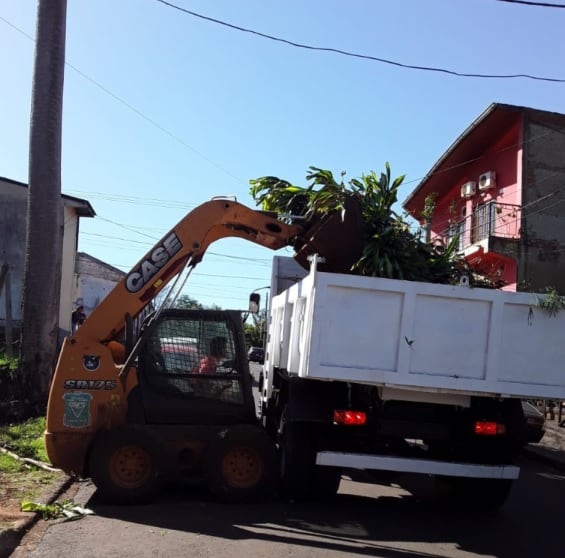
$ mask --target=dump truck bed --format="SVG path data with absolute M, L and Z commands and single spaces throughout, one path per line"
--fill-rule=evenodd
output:
M 271 299 L 271 321 L 266 367 L 285 369 L 290 375 L 329 381 L 336 380 L 399 388 L 473 395 L 565 399 L 565 310 L 553 316 L 539 306 L 540 295 L 474 288 L 319 272 L 312 270 L 308 275 Z

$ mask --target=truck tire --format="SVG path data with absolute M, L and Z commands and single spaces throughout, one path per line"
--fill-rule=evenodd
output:
M 92 479 L 97 488 L 97 496 L 104 502 L 116 504 L 133 504 L 148 503 L 154 499 L 161 487 L 161 479 L 162 467 L 160 462 L 158 446 L 146 433 L 138 429 L 123 428 L 113 431 L 105 431 L 100 433 L 95 440 L 89 455 L 89 472 Z
M 301 422 L 284 422 L 284 412 L 279 431 L 279 443 L 281 478 L 280 493 L 285 498 L 297 501 L 329 499 L 338 492 L 341 479 L 341 470 L 336 468 L 316 466 L 315 462 L 316 458 L 316 448 L 315 425 Z
M 459 511 L 486 512 L 494 512 L 504 505 L 510 493 L 513 484 L 513 480 L 503 479 L 485 479 L 450 477 L 436 477 L 436 493 L 442 502 Z
M 237 425 L 224 431 L 211 442 L 206 452 L 204 460 L 204 472 L 209 490 L 220 500 L 228 502 L 256 502 L 272 496 L 275 492 L 277 471 L 276 456 L 276 449 L 274 443 L 261 428 L 250 425 Z

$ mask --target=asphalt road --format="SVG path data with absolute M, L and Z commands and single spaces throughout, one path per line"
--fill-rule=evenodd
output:
M 565 499 L 565 474 L 524 458 L 522 474 L 505 506 L 497 515 L 465 514 L 442 509 L 433 499 L 431 479 L 424 478 L 406 484 L 387 486 L 344 479 L 337 497 L 329 504 L 294 504 L 278 500 L 250 506 L 228 505 L 215 502 L 202 487 L 177 485 L 165 492 L 155 504 L 147 506 L 119 507 L 102 505 L 96 502 L 95 489 L 90 483 L 82 483 L 73 497 L 76 503 L 91 507 L 97 514 L 74 522 L 51 524 L 36 543 L 15 551 L 12 558 L 109 557 L 153 557 L 188 556 L 192 557 L 301 558 L 370 556 L 388 558 L 470 557 L 474 556 L 503 558 L 563 556 L 562 528 L 563 506 Z
M 67 496 L 97 513 L 74 522 L 62 523 L 39 522 L 11 558 L 109 557 L 134 558 L 180 556 L 203 557 L 288 558 L 354 557 L 365 556 L 388 558 L 476 557 L 522 558 L 563 556 L 562 522 L 565 498 L 565 473 L 524 456 L 521 477 L 514 487 L 508 502 L 497 515 L 455 513 L 439 506 L 433 496 L 433 479 L 413 476 L 397 479 L 394 484 L 376 484 L 370 478 L 351 475 L 343 478 L 338 496 L 328 504 L 297 504 L 275 499 L 267 503 L 247 506 L 219 504 L 199 485 L 176 485 L 165 491 L 154 505 L 128 507 L 106 506 L 97 502 L 95 489 L 88 481 L 75 486 Z M 257 374 L 259 367 L 252 366 L 252 373 Z

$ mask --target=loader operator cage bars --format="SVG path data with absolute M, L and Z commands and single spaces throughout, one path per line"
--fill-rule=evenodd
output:
M 234 331 L 225 315 L 207 312 L 205 320 L 202 313 L 190 312 L 190 318 L 185 311 L 165 311 L 141 352 L 140 358 L 145 377 L 153 389 L 191 398 L 201 398 L 243 404 L 243 391 L 241 383 L 241 374 L 236 359 Z

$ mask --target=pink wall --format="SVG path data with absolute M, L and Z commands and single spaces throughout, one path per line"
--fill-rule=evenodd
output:
M 470 215 L 476 206 L 495 200 L 500 203 L 521 205 L 521 186 L 518 179 L 521 168 L 521 147 L 520 126 L 517 124 L 488 149 L 480 159 L 472 162 L 461 168 L 461 173 L 458 181 L 451 185 L 446 185 L 446 190 L 438 193 L 436 200 L 436 209 L 431 224 L 432 236 L 445 235 L 449 226 L 450 220 L 455 223 Z M 461 186 L 468 181 L 478 182 L 479 175 L 487 171 L 496 171 L 496 186 L 489 190 L 479 191 L 471 198 L 461 198 Z M 466 226 L 467 237 L 465 244 L 470 243 L 470 226 Z M 508 229 L 507 234 L 514 235 L 518 233 L 517 227 L 515 230 Z M 505 219 L 508 224 L 510 219 Z

